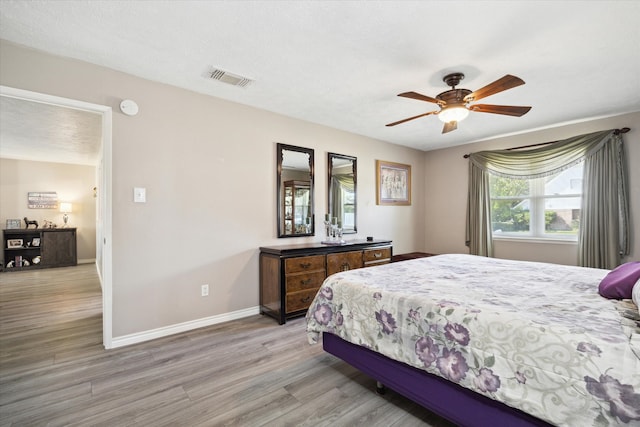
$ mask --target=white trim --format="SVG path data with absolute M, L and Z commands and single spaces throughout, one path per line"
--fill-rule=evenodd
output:
M 553 238 L 533 237 L 523 237 L 525 236 L 514 237 L 503 235 L 499 236 L 493 235 L 493 240 L 498 241 L 504 241 L 522 243 L 550 244 L 565 244 L 576 245 L 578 244 L 577 237 L 572 239 Z
M 77 260 L 77 264 L 94 264 L 96 263 L 96 259 L 94 258 L 90 259 L 79 259 Z
M 113 338 L 111 342 L 111 348 L 116 348 L 144 342 L 196 329 L 256 315 L 260 313 L 259 306 L 208 317 L 155 329 Z
M 102 253 L 102 274 L 99 275 L 102 288 L 103 324 L 103 344 L 105 348 L 111 348 L 112 330 L 112 250 L 111 242 L 112 232 L 112 196 L 111 192 L 112 172 L 112 108 L 107 106 L 20 89 L 0 85 L 0 95 L 20 99 L 54 105 L 97 113 L 102 115 L 102 153 L 103 163 L 99 186 L 103 187 L 102 192 L 104 198 L 102 206 L 103 211 L 101 217 L 103 221 L 101 235 L 104 246 Z

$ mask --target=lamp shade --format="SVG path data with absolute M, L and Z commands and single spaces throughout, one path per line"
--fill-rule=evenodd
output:
M 71 213 L 72 211 L 72 204 L 67 202 L 62 202 L 64 203 L 60 203 L 60 212 L 67 213 Z
M 438 113 L 438 116 L 441 121 L 447 123 L 454 121 L 458 122 L 466 118 L 469 114 L 469 110 L 463 106 L 457 105 L 449 107 L 444 107 L 444 109 Z

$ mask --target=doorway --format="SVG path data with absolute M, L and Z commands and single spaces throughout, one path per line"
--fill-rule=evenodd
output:
M 108 106 L 91 103 L 3 86 L 0 86 L 0 96 L 7 97 L 95 113 L 101 115 L 101 137 L 98 160 L 96 166 L 96 180 L 98 184 L 96 190 L 97 199 L 96 240 L 96 264 L 102 288 L 103 334 L 103 346 L 107 349 L 112 348 L 112 246 L 111 242 L 112 228 L 112 109 Z

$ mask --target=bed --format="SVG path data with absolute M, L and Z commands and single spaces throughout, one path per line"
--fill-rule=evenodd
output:
M 640 426 L 640 314 L 631 300 L 608 300 L 598 295 L 598 284 L 610 271 L 552 264 L 506 260 L 456 254 L 410 260 L 381 266 L 338 273 L 327 278 L 318 292 L 307 313 L 307 332 L 310 343 L 322 341 L 325 350 L 341 358 L 380 382 L 455 423 L 464 426 Z

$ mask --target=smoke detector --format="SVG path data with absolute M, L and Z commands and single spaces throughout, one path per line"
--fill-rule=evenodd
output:
M 252 79 L 245 77 L 217 68 L 213 68 L 207 72 L 207 78 L 225 83 L 236 86 L 245 87 L 254 81 Z

